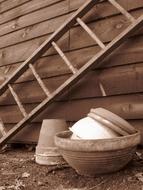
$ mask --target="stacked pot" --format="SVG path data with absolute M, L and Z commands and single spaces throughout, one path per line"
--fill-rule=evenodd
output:
M 56 146 L 59 148 L 60 152 L 64 158 L 69 164 L 72 167 L 81 175 L 90 176 L 94 176 L 100 174 L 114 172 L 119 170 L 123 168 L 133 157 L 135 153 L 137 145 L 140 143 L 140 132 L 134 129 L 130 124 L 120 117 L 113 113 L 109 111 L 102 108 L 98 108 L 96 109 L 91 109 L 87 116 L 74 124 L 70 129 L 70 131 L 66 131 L 56 134 L 55 141 Z
M 123 119 L 117 115 L 103 108 L 98 108 L 96 109 L 91 109 L 87 116 L 87 117 L 84 118 L 75 123 L 70 130 L 73 132 L 72 139 L 79 139 L 77 138 L 86 139 L 99 139 L 114 138 L 120 136 L 125 136 L 130 134 L 134 134 L 136 131 L 130 124 Z

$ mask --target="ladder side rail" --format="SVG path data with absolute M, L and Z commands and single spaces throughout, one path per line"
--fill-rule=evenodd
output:
M 89 70 L 93 68 L 98 68 L 101 64 L 105 57 L 109 55 L 111 53 L 124 42 L 125 39 L 127 38 L 134 32 L 143 25 L 143 16 L 141 16 L 133 23 L 128 27 L 119 35 L 112 41 L 102 50 L 96 55 L 92 58 L 80 69 L 79 69 L 77 73 L 73 75 L 64 83 L 54 92 L 52 93 L 51 97 L 47 98 L 33 110 L 32 111 L 27 117 L 22 120 L 14 127 L 8 132 L 6 136 L 3 136 L 0 140 L 0 146 L 2 146 L 4 144 L 19 131 L 29 122 L 33 120 L 32 119 L 42 112 L 47 106 L 48 105 L 60 95 L 70 86 L 74 84 Z
M 35 50 L 31 56 L 14 72 L 13 73 L 0 87 L 0 95 L 6 91 L 9 83 L 12 83 L 18 79 L 28 68 L 28 64 L 30 63 L 32 64 L 42 55 L 51 47 L 51 43 L 60 39 L 60 37 L 64 34 L 76 23 L 76 19 L 77 17 L 81 17 L 85 15 L 96 3 L 100 2 L 100 0 L 88 0 L 85 4 L 78 9 L 70 18 L 65 21 L 61 27 L 60 27 L 44 42 L 42 44 L 39 48 Z

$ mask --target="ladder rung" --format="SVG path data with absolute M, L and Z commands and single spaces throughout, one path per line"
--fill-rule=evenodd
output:
M 77 71 L 78 70 L 74 67 L 72 65 L 65 55 L 59 47 L 55 42 L 52 42 L 52 44 L 53 46 L 60 56 L 62 58 L 69 68 L 73 73 L 74 75 Z
M 101 91 L 102 95 L 103 96 L 107 96 L 107 95 L 103 86 L 101 82 L 99 82 L 99 87 Z
M 29 64 L 29 68 L 30 68 L 37 81 L 42 89 L 48 97 L 50 96 L 50 92 L 49 91 L 43 82 L 39 75 L 36 71 L 33 65 L 31 64 Z
M 77 21 L 84 30 L 90 35 L 92 39 L 96 41 L 99 46 L 103 49 L 105 48 L 105 46 L 102 42 L 92 31 L 80 18 L 77 18 Z
M 135 18 L 130 14 L 118 3 L 114 0 L 107 0 L 115 7 L 126 17 L 132 22 L 135 21 Z
M 27 115 L 27 114 L 21 102 L 20 101 L 19 97 L 17 95 L 10 84 L 8 86 L 10 91 L 14 98 L 20 110 L 24 117 L 28 116 Z
M 3 136 L 7 134 L 7 130 L 5 128 L 2 120 L 0 118 L 0 131 Z

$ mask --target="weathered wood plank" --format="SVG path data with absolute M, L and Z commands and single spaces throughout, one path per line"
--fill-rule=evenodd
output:
M 59 17 L 55 19 L 50 20 L 28 27 L 22 29 L 6 35 L 2 36 L 0 36 L 0 42 L 1 40 L 0 48 L 2 48 L 24 42 L 28 40 L 30 40 L 34 38 L 39 37 L 46 35 L 52 34 L 61 24 L 63 24 L 66 19 L 69 18 L 69 15 L 65 15 L 60 17 Z M 0 31 L 1 32 L 4 28 L 1 28 Z
M 9 11 L 11 9 L 21 5 L 30 1 L 32 0 L 19 0 L 21 1 L 17 0 L 8 0 L 4 1 L 6 0 L 2 1 L 2 0 L 0 2 L 1 3 L 0 6 L 0 13 L 2 13 L 6 11 Z
M 6 10 L 6 9 L 10 9 L 14 7 L 17 7 L 18 9 L 19 10 L 11 10 L 12 12 L 12 14 L 9 10 L 9 14 L 2 16 L 5 18 L 5 22 L 10 19 L 14 19 L 15 17 L 11 17 L 15 15 L 13 12 L 17 13 L 17 15 L 16 17 L 20 16 L 36 10 L 54 3 L 57 2 L 59 2 L 59 0 L 57 0 L 51 1 L 53 0 L 47 1 L 43 0 L 39 1 L 35 0 L 29 2 L 25 0 L 21 0 L 20 2 L 16 0 L 13 0 L 13 2 L 5 1 L 4 0 L 1 4 L 1 10 L 2 12 Z M 121 0 L 118 2 L 125 7 L 125 9 L 129 10 L 131 8 L 138 8 L 142 6 L 142 2 L 141 0 L 137 0 L 132 2 L 129 2 Z M 85 3 L 85 0 L 75 1 L 75 0 L 70 2 L 70 11 L 73 10 L 75 10 L 84 3 Z M 109 8 L 109 4 L 105 2 L 104 2 L 100 4 L 102 4 L 102 8 L 108 10 L 110 10 L 106 8 L 108 7 Z M 107 16 L 107 11 L 102 11 L 104 15 L 104 17 Z M 23 4 L 24 2 L 28 2 L 27 3 L 19 7 L 18 7 L 16 6 Z M 114 9 L 113 12 L 114 14 L 118 12 L 116 10 L 115 11 Z M 99 3 L 98 7 L 101 7 Z M 112 7 L 109 9 L 113 9 L 113 7 Z M 111 10 L 110 12 L 112 12 Z M 7 18 L 8 17 L 10 18 Z
M 33 26 L 27 27 L 12 33 L 0 37 L 0 42 L 1 40 L 0 47 L 1 48 L 2 48 L 29 40 L 33 38 L 43 36 L 41 35 L 46 35 L 55 31 L 55 29 L 59 27 L 66 19 L 70 17 L 70 13 L 69 15 L 60 16 L 60 17 L 37 24 Z M 96 21 L 95 23 L 90 24 L 92 30 L 94 27 L 94 32 L 101 35 L 101 36 L 106 43 L 107 39 L 105 39 L 105 32 L 101 32 L 104 31 L 108 26 L 107 34 L 111 36 L 109 39 L 111 38 L 126 27 L 128 24 L 129 23 L 125 20 L 126 21 L 122 21 L 122 16 L 118 16 L 112 18 L 100 21 Z M 81 44 L 81 48 L 82 47 L 82 43 L 81 42 L 83 38 L 82 38 L 85 33 L 78 27 L 78 28 L 72 30 L 72 34 L 74 34 L 76 33 L 78 35 L 80 32 L 82 35 L 82 37 L 78 39 Z M 137 11 L 134 11 L 134 15 L 137 17 L 138 16 L 141 14 L 141 10 Z M 0 35 L 4 32 L 5 28 L 6 27 L 1 27 L 0 30 Z M 88 40 L 93 43 L 95 41 L 92 41 L 88 36 Z M 76 35 L 73 35 L 73 39 L 75 36 Z M 72 35 L 71 34 L 71 39 L 72 37 Z M 90 16 L 91 15 L 87 16 L 90 17 Z M 95 14 L 94 17 L 95 19 Z M 7 31 L 7 26 L 6 29 Z M 72 43 L 71 46 L 72 48 Z M 110 22 L 110 26 L 109 24 Z M 40 31 L 39 29 L 40 27 Z
M 85 117 L 88 112 L 89 112 L 91 108 L 95 108 L 102 107 L 111 111 L 117 114 L 126 119 L 142 119 L 143 117 L 143 94 L 142 93 L 138 94 L 124 95 L 99 98 L 85 99 L 72 101 L 56 102 L 50 105 L 45 111 L 40 113 L 36 119 L 33 121 L 40 122 L 44 119 L 57 118 L 64 118 L 68 121 L 76 121 L 83 117 Z M 16 106 L 12 105 L 14 106 L 0 106 L 0 114 L 4 123 L 15 123 L 22 119 L 21 116 L 18 111 Z M 27 104 L 25 105 L 24 105 L 27 111 L 31 110 L 32 109 L 37 105 L 33 104 Z
M 1 48 L 3 48 L 9 46 L 14 45 L 18 43 L 24 42 L 31 39 L 38 37 L 40 37 L 44 35 L 48 37 L 48 34 L 50 34 L 60 26 L 68 17 L 68 15 L 57 18 L 56 18 L 56 19 L 40 23 L 40 24 L 32 26 L 32 27 L 25 28 L 21 30 L 16 31 L 16 32 L 5 35 L 0 37 L 1 42 L 0 47 Z M 5 28 L 1 28 L 2 31 Z
M 32 121 L 32 123 L 28 125 L 17 134 L 16 134 L 14 138 L 13 138 L 8 142 L 17 143 L 22 143 L 27 144 L 31 143 L 29 144 L 33 143 L 35 144 L 36 143 L 37 145 L 38 140 L 41 127 L 42 123 L 43 122 L 39 122 L 33 123 Z M 8 130 L 12 128 L 14 126 L 11 124 L 6 124 L 6 129 Z M 66 121 L 68 127 L 74 124 L 72 123 L 74 122 L 70 122 Z
M 0 2 L 6 1 L 4 0 L 0 0 Z
M 102 68 L 110 67 L 114 66 L 130 64 L 139 62 L 143 62 L 143 53 L 142 55 L 143 47 L 143 37 L 141 36 L 137 36 L 133 38 L 132 38 L 126 43 L 123 45 L 104 61 L 103 62 Z M 54 55 L 52 56 L 44 57 L 40 59 L 39 60 L 35 65 L 35 66 L 39 73 L 42 78 L 46 78 L 52 76 L 56 76 L 62 74 L 68 73 L 68 69 L 67 68 L 63 63 L 59 56 L 58 55 Z M 93 56 L 97 53 L 99 49 L 95 46 L 94 47 L 90 47 L 73 51 L 69 52 L 66 53 L 66 55 L 70 61 L 75 67 L 79 68 L 84 64 Z M 9 77 L 9 75 L 22 63 L 0 67 L 0 80 L 2 83 L 4 79 Z M 0 59 L 1 63 L 5 63 L 5 64 L 12 61 L 12 57 L 14 61 L 15 59 L 16 58 L 12 56 L 15 55 L 13 49 L 11 49 L 12 53 L 9 50 L 5 56 Z M 27 72 L 21 77 L 19 81 L 31 80 L 33 78 L 29 72 Z M 67 46 L 65 42 L 64 41 L 63 46 L 68 48 L 68 39 L 67 42 Z M 25 50 L 22 55 L 24 57 L 27 51 Z M 16 60 L 18 61 L 19 60 L 23 58 L 19 56 Z M 28 47 L 32 49 L 32 44 L 31 47 L 29 45 Z M 118 59 L 115 58 L 118 57 Z
M 87 14 L 85 19 L 87 22 L 100 19 L 109 16 L 117 14 L 117 11 L 115 11 L 114 7 L 110 6 L 108 3 L 104 2 L 102 3 L 101 3 L 97 6 L 92 9 L 89 14 Z M 18 24 L 17 21 L 17 20 L 10 22 L 7 23 L 3 25 L 1 25 L 0 32 L 0 36 L 16 30 L 18 30 L 24 27 L 31 31 L 31 29 L 41 27 L 40 24 L 37 24 L 34 26 L 24 25 L 27 24 L 27 19 L 24 19 L 24 15 L 21 19 L 21 16 L 18 20 Z M 125 3 L 124 7 L 128 10 L 131 10 L 142 7 L 143 6 L 143 2 L 141 0 L 137 0 L 130 3 L 129 4 Z M 72 10 L 74 10 L 78 7 L 75 7 L 75 3 L 73 0 L 71 3 L 71 7 L 73 3 L 73 6 L 69 11 Z M 41 24 L 43 28 L 43 24 L 44 18 L 43 21 L 41 16 L 40 18 L 41 20 L 38 22 L 42 22 Z M 50 23 L 49 17 L 50 18 L 52 18 L 52 15 L 47 17 Z M 55 7 L 51 6 L 51 9 L 55 10 Z M 68 11 L 68 9 L 67 11 L 63 12 L 64 14 L 66 13 L 67 15 Z M 45 25 L 49 24 L 47 23 L 49 22 L 45 21 Z M 59 16 L 62 14 L 60 13 L 59 15 L 57 12 L 57 16 Z M 55 19 L 52 19 L 52 22 L 55 22 Z M 24 21 L 22 22 L 21 23 L 23 17 Z M 31 18 L 32 20 L 32 16 L 30 16 Z M 31 23 L 30 25 L 33 23 L 31 21 Z M 58 19 L 58 17 L 55 18 Z M 40 0 L 39 3 L 41 2 Z M 53 5 L 56 6 L 58 5 Z M 105 10 L 107 11 L 102 11 Z M 41 31 L 43 31 L 42 29 Z M 58 25 L 57 26 L 58 28 Z
M 19 44 L 15 45 L 11 47 L 4 48 L 0 50 L 0 56 L 1 54 L 0 61 L 1 65 L 4 64 L 9 64 L 17 62 L 24 61 L 38 46 L 41 43 L 47 38 L 48 38 L 48 34 L 47 36 L 41 37 Z M 124 29 L 127 24 L 126 21 L 122 23 L 118 18 L 122 18 L 119 16 L 108 19 L 100 21 L 96 23 L 98 27 L 96 27 L 95 23 L 93 23 L 89 25 L 93 31 L 99 35 L 103 42 L 106 42 L 112 39 L 119 33 Z M 70 44 L 70 48 L 73 49 L 81 48 L 95 44 L 96 44 L 93 40 L 78 27 L 73 29 L 70 33 L 70 37 L 71 41 Z M 24 35 L 24 33 L 21 33 L 17 36 L 14 37 L 12 33 L 13 38 L 8 35 L 6 39 L 4 36 L 0 38 L 1 42 L 0 47 L 12 44 L 13 43 L 24 40 L 28 40 L 29 36 L 30 38 L 32 37 L 32 33 L 30 31 L 26 33 L 24 38 L 21 37 L 22 34 Z M 141 34 L 143 33 L 143 30 L 139 30 L 138 33 Z M 108 26 L 110 22 L 109 30 L 105 30 Z M 77 39 L 78 40 L 74 40 L 74 43 L 72 39 Z M 7 42 L 8 37 L 10 37 L 8 41 Z M 106 31 L 107 32 L 102 32 L 102 31 Z M 66 47 L 63 49 L 66 50 Z M 138 10 L 137 13 L 139 14 Z M 120 26 L 119 28 L 117 27 Z M 50 31 L 50 26 L 49 29 Z
M 0 64 L 3 65 L 3 64 L 5 65 L 22 61 L 24 61 L 41 45 L 47 38 L 48 40 L 50 36 L 42 36 L 44 37 L 37 38 L 30 41 L 27 41 L 23 43 L 13 46 L 7 47 L 9 48 L 4 48 L 0 50 Z M 66 33 L 58 42 L 58 43 L 63 50 L 64 51 L 68 49 L 69 49 L 69 33 Z M 52 48 L 51 47 L 47 53 L 48 54 L 56 54 L 56 51 Z
M 28 143 L 26 144 L 32 143 L 36 143 L 38 142 L 39 134 L 41 127 L 41 123 L 33 123 L 28 125 L 17 134 L 16 133 L 15 137 L 10 140 L 10 142 L 15 143 Z M 9 130 L 13 127 L 13 124 L 5 124 L 6 129 Z M 0 137 L 1 139 L 1 135 L 0 133 Z
M 42 101 L 42 100 L 46 98 L 46 96 L 44 92 L 41 89 L 36 81 L 32 81 L 30 82 L 22 83 L 18 84 L 14 84 L 13 87 L 14 89 L 17 93 L 21 101 L 21 102 L 26 103 L 38 102 L 38 103 Z M 70 75 L 66 75 L 64 76 L 63 76 L 55 78 L 44 79 L 43 81 L 45 85 L 49 90 L 51 92 L 52 92 L 62 84 Z M 0 101 L 0 105 L 15 104 L 14 100 L 10 93 L 9 92 L 3 96 L 1 96 Z
M 28 21 L 25 19 L 23 17 L 25 16 L 22 17 L 19 17 L 18 19 L 16 19 L 7 23 L 1 25 L 1 27 L 0 27 L 0 36 L 2 36 L 15 31 L 22 30 L 23 31 L 24 29 L 29 30 L 30 33 L 31 29 L 34 31 L 36 30 L 38 32 L 39 27 L 44 27 L 43 25 L 49 25 L 51 29 L 52 28 L 51 22 L 53 22 L 54 23 L 54 27 L 53 27 L 52 31 L 55 30 L 55 28 L 57 28 L 58 27 L 57 19 L 60 20 L 60 18 L 58 18 L 58 16 L 61 17 L 61 16 L 64 17 L 65 16 L 65 18 L 68 17 L 68 15 L 70 16 L 70 14 L 67 14 L 68 13 L 68 10 L 66 8 L 65 11 L 63 11 L 63 13 L 64 15 L 62 16 L 62 14 L 59 12 L 60 15 L 58 15 L 58 13 L 57 13 L 57 17 L 56 18 L 52 18 L 53 13 L 50 14 L 50 11 L 48 16 L 47 19 L 44 20 L 44 19 L 42 20 L 42 17 L 40 17 L 41 18 L 41 21 L 39 21 L 38 23 L 36 23 L 34 25 L 32 24 L 32 18 L 31 18 L 31 21 L 30 24 L 27 23 Z M 67 15 L 64 14 L 64 12 L 65 12 Z M 43 32 L 40 30 L 39 32 Z M 56 5 L 53 5 L 56 6 Z M 49 7 L 47 8 L 48 9 Z M 23 21 L 22 18 L 23 18 Z M 19 22 L 17 23 L 17 22 Z M 57 25 L 55 26 L 55 25 Z M 19 32 L 20 33 L 20 31 Z M 48 10 L 47 11 L 48 11 Z M 54 17 L 54 16 L 53 16 Z M 46 26 L 45 26 L 46 27 Z M 22 30 L 23 29 L 23 30 Z M 42 35 L 42 34 L 41 35 Z
M 142 92 L 143 92 L 143 63 L 141 64 L 136 64 L 117 67 L 106 69 L 101 70 L 99 69 L 92 71 L 88 74 L 81 80 L 72 88 L 68 89 L 66 96 L 63 96 L 62 99 L 65 100 L 79 99 L 86 98 L 102 97 L 102 93 L 99 84 L 101 83 L 107 96 L 133 93 Z M 20 99 L 23 103 L 37 103 L 41 101 L 45 98 L 45 96 L 39 88 L 36 81 L 33 81 L 29 82 L 14 84 L 13 87 L 16 92 L 17 92 Z M 54 77 L 45 79 L 43 81 L 44 83 L 51 92 L 53 91 L 65 81 L 70 75 L 68 73 L 67 75 Z M 5 105 L 14 104 L 14 102 L 10 94 L 7 94 L 7 96 L 1 97 L 0 101 L 0 105 Z M 33 93 L 28 93 L 31 92 Z
M 38 1 L 38 0 L 28 1 L 27 3 L 3 13 L 2 14 L 0 18 L 0 24 L 6 23 L 7 22 L 11 20 L 12 20 L 17 19 L 17 24 L 18 24 L 19 19 L 16 18 L 19 18 L 19 16 L 22 21 L 24 16 L 24 18 L 25 22 L 27 17 L 27 22 L 30 23 L 32 19 L 33 20 L 31 24 L 37 23 L 38 22 L 42 20 L 41 19 L 45 20 L 51 16 L 48 15 L 57 16 L 58 13 L 59 15 L 59 10 L 63 11 L 64 14 L 65 9 L 67 13 L 68 9 L 68 1 L 66 0 L 60 2 L 60 0 L 51 0 L 47 1 L 43 0 Z M 53 11 L 53 10 L 55 6 L 55 11 Z M 53 4 L 57 2 L 57 4 Z M 52 9 L 53 13 L 51 11 Z M 30 14 L 30 15 L 28 14 L 29 12 Z M 40 15 L 40 17 L 37 16 Z M 21 16 L 24 15 L 23 17 Z M 50 6 L 51 5 L 53 6 Z M 37 21 L 36 20 L 37 18 Z
M 54 4 L 51 6 L 46 7 L 36 11 L 30 13 L 8 22 L 1 24 L 0 33 L 0 35 L 3 35 L 10 32 L 17 30 L 21 28 L 26 28 L 24 27 L 31 26 L 31 28 L 34 24 L 45 21 L 52 18 L 62 15 L 63 15 L 69 12 L 68 5 L 68 0 L 64 0 L 64 1 L 59 2 L 61 3 Z
M 138 7 L 142 7 L 143 3 L 143 1 L 141 0 L 136 0 L 132 1 L 128 0 L 118 0 L 118 3 L 120 3 L 120 5 L 124 7 L 126 10 L 140 8 Z M 96 9 L 101 9 L 100 13 L 102 14 L 96 16 L 98 16 L 105 15 L 101 17 L 106 17 L 109 12 L 111 13 L 111 12 L 115 14 L 116 12 L 117 14 L 117 10 L 115 9 L 111 6 L 110 6 L 108 2 L 104 1 L 103 2 L 97 5 L 96 4 Z M 70 0 L 70 10 L 75 10 L 79 8 L 82 4 L 86 2 L 86 0 Z

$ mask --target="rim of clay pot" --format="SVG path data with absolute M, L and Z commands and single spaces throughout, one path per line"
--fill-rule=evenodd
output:
M 136 131 L 134 127 L 124 119 L 118 115 L 110 111 L 103 108 L 98 108 L 94 109 L 89 110 L 95 114 L 99 115 L 99 116 L 104 118 L 115 124 L 120 126 L 121 129 L 122 127 L 122 129 L 127 131 L 129 133 L 134 134 Z
M 138 131 L 135 133 L 131 135 L 124 136 L 107 139 L 95 139 L 91 140 L 79 139 L 71 139 L 72 132 L 70 131 L 64 131 L 57 134 L 56 133 L 55 139 L 55 143 L 58 148 L 65 150 L 78 151 L 85 152 L 106 151 L 110 151 L 123 149 L 136 146 L 140 143 L 140 132 Z
M 50 121 L 62 121 L 66 122 L 66 120 L 62 118 L 57 118 L 53 119 L 43 119 L 44 123 L 46 120 L 47 122 Z

